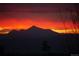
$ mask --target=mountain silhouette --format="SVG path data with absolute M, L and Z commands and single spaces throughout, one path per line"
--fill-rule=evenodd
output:
M 5 43 L 6 41 L 4 52 L 5 55 L 64 55 L 65 53 L 65 44 L 67 47 L 67 43 L 68 43 L 70 42 L 64 39 L 66 36 L 68 37 L 69 36 L 70 38 L 70 35 L 65 35 L 61 35 L 55 32 L 48 29 L 44 29 L 34 26 L 30 27 L 29 29 L 25 30 L 18 30 L 20 31 L 16 30 L 12 30 L 9 34 L 2 36 L 0 36 L 0 40 L 1 38 Z
M 53 34 L 52 33 L 55 35 L 59 34 L 55 32 L 50 30 L 51 29 L 44 29 L 34 26 L 31 27 L 26 30 L 19 30 L 21 31 L 14 30 L 10 32 L 10 34 L 15 33 L 23 33 L 24 34 L 25 33 L 26 34 L 31 33 L 31 35 L 34 34 L 39 34 L 37 35 L 42 34 L 49 33 Z M 27 32 L 28 33 L 26 33 L 26 32 Z

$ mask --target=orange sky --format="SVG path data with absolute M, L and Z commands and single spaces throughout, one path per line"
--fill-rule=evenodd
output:
M 32 26 L 36 26 L 47 29 L 60 29 L 61 30 L 65 28 L 63 22 L 58 22 L 49 20 L 44 18 L 42 19 L 37 20 L 27 19 L 28 18 L 22 19 L 20 20 L 15 18 L 13 19 L 9 18 L 11 19 L 1 20 L 0 23 L 0 27 L 7 29 L 26 29 Z M 72 29 L 72 28 L 71 25 L 72 27 L 72 22 L 68 22 L 68 24 L 66 21 L 66 28 L 68 29 Z
M 75 8 L 74 6 L 76 5 L 72 4 L 37 4 L 39 3 L 35 4 L 26 4 L 28 3 L 23 4 L 19 4 L 15 3 L 17 4 L 0 4 L 0 33 L 2 33 L 6 30 L 4 29 L 10 30 L 17 29 L 15 30 L 22 29 L 27 29 L 32 26 L 36 26 L 44 29 L 49 29 L 58 33 L 79 33 L 79 21 L 78 19 L 77 24 L 73 24 L 72 21 L 72 19 L 76 19 L 75 16 L 78 17 L 77 14 L 79 14 L 78 11 L 79 11 L 79 7 L 77 4 Z M 74 28 L 74 27 L 77 27 L 75 31 Z
M 65 32 L 64 32 L 66 28 L 68 32 L 66 32 L 67 33 L 72 33 L 73 26 L 72 22 L 69 21 L 65 23 L 65 27 L 63 23 L 64 22 L 59 21 L 61 22 L 53 21 L 48 19 L 42 18 L 38 18 L 38 20 L 33 20 L 30 18 L 19 19 L 17 18 L 6 18 L 8 19 L 1 20 L 0 23 L 0 27 L 1 29 L 0 30 L 3 29 L 1 30 L 6 29 L 13 30 L 14 29 L 18 30 L 19 29 L 27 29 L 31 27 L 31 26 L 35 26 L 45 29 L 49 29 L 59 33 L 65 33 Z M 79 29 L 78 32 L 79 34 Z M 75 24 L 75 26 L 76 26 L 76 25 Z

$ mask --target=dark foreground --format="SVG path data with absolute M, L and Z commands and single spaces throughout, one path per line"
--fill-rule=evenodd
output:
M 39 28 L 32 26 L 34 27 L 27 29 L 29 30 L 24 30 L 18 31 L 14 30 L 9 33 L 10 34 L 4 35 L 0 35 L 0 55 L 3 56 L 78 56 L 79 54 L 79 34 L 59 34 L 50 30 L 46 30 Z

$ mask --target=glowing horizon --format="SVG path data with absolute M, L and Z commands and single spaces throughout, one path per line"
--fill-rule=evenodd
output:
M 79 24 L 78 15 L 77 15 L 79 10 L 78 6 L 73 4 L 26 4 L 28 3 L 23 4 L 19 4 L 15 3 L 17 4 L 0 4 L 0 33 L 4 34 L 2 33 L 6 32 L 7 34 L 9 29 L 10 32 L 10 30 L 14 30 L 27 29 L 31 27 L 31 26 L 35 26 L 45 29 L 49 29 L 58 33 L 79 33 Z M 5 31 L 7 28 L 7 32 Z M 74 22 L 75 19 L 75 24 Z
M 65 24 L 66 27 L 64 27 L 64 25 L 63 22 L 49 21 L 49 19 L 42 18 L 40 20 L 32 20 L 32 19 L 27 19 L 26 17 L 25 19 L 19 20 L 18 19 L 14 18 L 13 19 L 11 18 L 11 19 L 3 20 L 0 22 L 0 34 L 6 34 L 6 33 L 9 33 L 11 30 L 21 30 L 21 29 L 24 29 L 27 30 L 29 28 L 33 26 L 36 26 L 36 27 L 43 28 L 43 29 L 49 29 L 58 33 L 65 33 L 66 34 L 66 33 L 72 33 L 75 34 L 75 33 L 78 33 L 79 34 L 79 29 L 78 28 L 76 29 L 77 30 L 76 32 L 74 31 L 72 22 L 69 21 L 69 22 L 66 22 L 66 24 Z M 3 31 L 7 29 L 8 31 Z M 76 25 L 74 25 L 75 27 Z M 65 29 L 65 28 L 67 28 Z
M 71 29 L 61 30 L 49 29 L 50 30 L 60 34 L 69 34 L 67 33 L 72 34 L 79 34 L 79 28 L 77 32 L 76 32 Z M 8 30 L 4 29 L 2 30 L 0 30 L 0 34 L 7 34 L 11 32 L 13 30 L 19 30 L 17 31 L 24 30 L 29 30 L 27 29 L 14 29 L 10 30 L 6 29 Z M 43 27 L 42 29 L 44 29 Z M 46 29 L 45 28 L 45 30 L 46 30 Z

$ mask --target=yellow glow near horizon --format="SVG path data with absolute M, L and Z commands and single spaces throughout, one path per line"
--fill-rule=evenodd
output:
M 4 29 L 5 28 L 0 27 L 0 31 Z
M 56 32 L 59 33 L 70 33 L 75 34 L 79 34 L 79 28 L 77 31 L 70 29 L 63 30 L 59 30 L 51 29 L 51 30 Z
M 0 34 L 7 34 L 11 31 L 7 31 L 5 32 L 0 32 Z
M 79 29 L 77 29 L 76 33 L 75 31 L 71 29 L 61 30 L 55 29 L 51 29 L 49 30 L 62 34 L 60 33 L 68 34 L 66 33 L 75 34 L 79 34 Z M 10 33 L 11 30 L 0 28 L 0 34 L 6 34 Z M 26 28 L 25 30 L 27 30 Z M 19 28 L 19 30 L 20 30 L 20 29 Z

